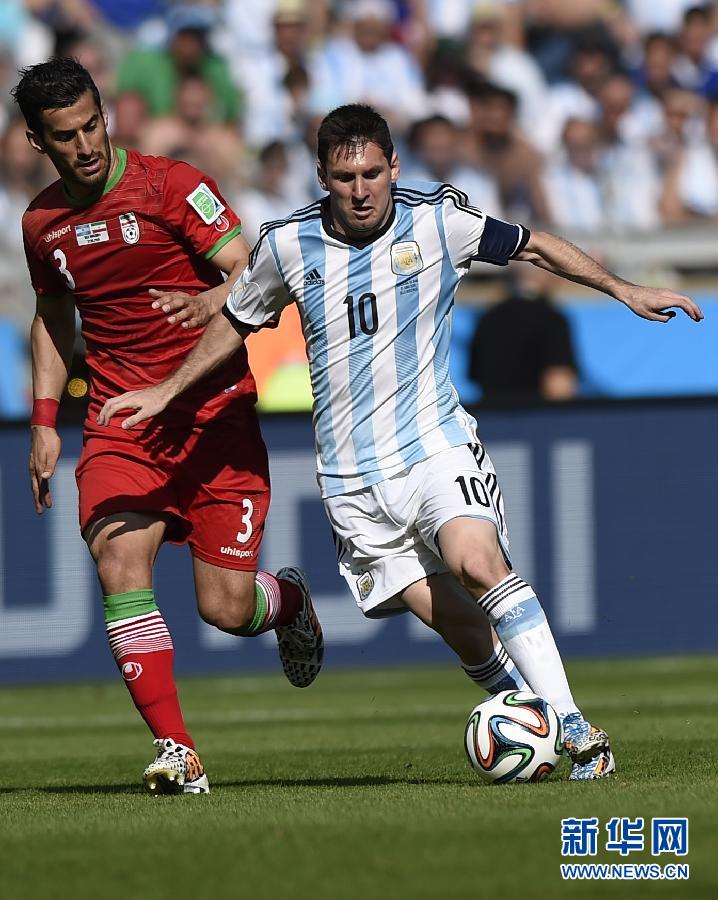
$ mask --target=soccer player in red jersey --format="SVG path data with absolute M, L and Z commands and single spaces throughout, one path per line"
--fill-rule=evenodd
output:
M 134 702 L 155 737 L 157 756 L 144 773 L 144 783 L 151 792 L 207 793 L 208 781 L 182 716 L 173 675 L 173 644 L 152 592 L 152 564 L 164 539 L 191 547 L 199 614 L 204 620 L 234 635 L 257 635 L 274 628 L 285 673 L 292 684 L 303 688 L 314 680 L 322 663 L 323 642 L 304 574 L 292 567 L 273 575 L 257 570 L 257 558 L 270 498 L 267 456 L 255 411 L 256 389 L 244 350 L 216 370 L 212 378 L 185 395 L 145 432 L 129 432 L 114 424 L 100 429 L 97 414 L 110 397 L 168 376 L 196 345 L 201 329 L 227 298 L 222 271 L 234 281 L 246 265 L 247 251 L 239 220 L 212 179 L 188 164 L 112 146 L 98 89 L 85 69 L 72 59 L 54 59 L 23 70 L 13 94 L 27 123 L 29 144 L 52 161 L 60 177 L 31 203 L 23 218 L 24 249 L 38 304 L 31 332 L 34 401 L 31 429 L 30 478 L 37 513 L 53 505 L 49 485 L 62 446 L 54 424 L 74 341 L 75 308 L 79 311 L 91 377 L 83 451 L 77 467 L 81 531 L 98 569 L 110 646 Z

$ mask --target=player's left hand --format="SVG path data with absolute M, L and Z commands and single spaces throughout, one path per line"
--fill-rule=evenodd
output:
M 704 318 L 702 311 L 692 299 L 668 289 L 658 289 L 637 285 L 632 285 L 617 298 L 625 303 L 636 315 L 651 321 L 666 322 L 675 317 L 676 313 L 673 309 L 682 309 L 688 317 L 697 322 Z
M 123 410 L 137 410 L 134 414 L 120 422 L 123 429 L 131 429 L 136 425 L 163 412 L 169 402 L 173 398 L 171 394 L 162 383 L 151 387 L 136 391 L 131 391 L 110 399 L 105 403 L 97 418 L 97 424 L 102 426 L 110 424 L 113 417 Z
M 173 324 L 180 324 L 183 329 L 190 329 L 203 327 L 208 323 L 214 312 L 211 302 L 204 294 L 191 295 L 180 291 L 165 292 L 150 288 L 149 293 L 154 299 L 152 306 L 153 310 L 161 308 L 163 312 L 168 314 L 168 323 Z

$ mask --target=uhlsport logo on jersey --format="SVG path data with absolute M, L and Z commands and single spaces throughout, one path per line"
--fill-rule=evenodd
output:
M 225 210 L 225 207 L 205 183 L 201 183 L 185 198 L 189 204 L 206 224 L 211 224 L 217 220 Z
M 396 243 L 391 246 L 391 264 L 392 272 L 397 275 L 408 276 L 414 275 L 421 271 L 423 267 L 423 263 L 418 243 L 415 241 L 405 241 Z
M 119 217 L 123 239 L 128 244 L 134 244 L 138 242 L 140 237 L 140 231 L 138 222 L 133 212 L 122 214 Z
M 70 224 L 54 230 L 44 235 L 44 242 L 49 243 L 53 240 L 61 237 L 70 232 L 71 228 Z
M 140 677 L 143 672 L 143 668 L 141 664 L 134 661 L 123 663 L 122 670 L 122 676 L 127 681 L 133 681 Z

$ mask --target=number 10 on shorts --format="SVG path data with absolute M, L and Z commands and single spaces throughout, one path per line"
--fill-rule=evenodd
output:
M 469 507 L 474 501 L 480 505 L 488 508 L 491 504 L 485 487 L 481 480 L 475 476 L 466 477 L 462 475 L 457 477 L 454 481 L 459 485 L 465 501 Z

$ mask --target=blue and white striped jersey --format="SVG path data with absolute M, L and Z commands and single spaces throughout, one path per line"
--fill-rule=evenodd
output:
M 363 243 L 352 242 L 332 228 L 327 198 L 294 213 L 288 219 L 264 225 L 245 272 L 233 287 L 224 311 L 236 327 L 257 328 L 276 318 L 290 301 L 298 303 L 307 349 L 314 397 L 313 416 L 316 436 L 318 479 L 323 497 L 339 495 L 375 484 L 444 449 L 476 441 L 475 421 L 462 407 L 449 377 L 450 317 L 457 285 L 473 258 L 504 266 L 525 245 L 529 233 L 522 227 L 493 219 L 469 205 L 466 196 L 450 185 L 424 182 L 403 182 L 393 188 L 394 211 L 387 224 Z

